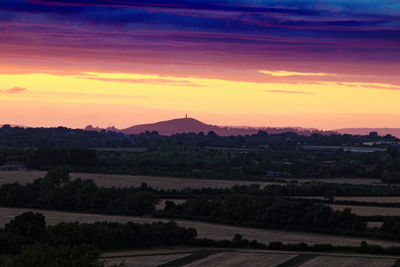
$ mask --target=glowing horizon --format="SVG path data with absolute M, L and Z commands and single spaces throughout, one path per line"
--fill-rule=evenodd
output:
M 13 1 L 0 1 L 0 67 L 0 124 L 14 124 L 30 126 L 64 126 L 82 128 L 89 124 L 102 127 L 114 126 L 118 128 L 181 117 L 185 114 L 210 124 L 233 126 L 276 127 L 302 127 L 328 130 L 352 127 L 400 127 L 400 20 L 400 2 L 392 0 L 378 1 L 368 0 L 368 5 L 354 0 L 341 3 L 336 1 L 320 0 L 312 5 L 300 0 L 288 1 L 271 1 L 267 6 L 256 0 L 220 2 L 175 0 L 166 5 L 161 1 L 119 1 L 117 6 L 108 0 L 89 1 L 81 0 L 64 1 L 48 0 L 17 0 Z

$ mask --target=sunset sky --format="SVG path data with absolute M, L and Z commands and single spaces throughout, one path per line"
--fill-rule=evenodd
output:
M 59 0 L 0 0 L 0 124 L 6 123 L 33 126 L 53 126 L 84 127 L 89 124 L 102 127 L 114 125 L 118 128 L 180 117 L 189 116 L 211 124 L 245 126 L 296 126 L 332 129 L 347 127 L 400 127 L 400 0 L 394 0 L 263 0 L 230 1 L 188 0 Z

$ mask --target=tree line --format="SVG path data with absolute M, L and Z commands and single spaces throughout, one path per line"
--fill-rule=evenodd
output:
M 46 225 L 45 217 L 41 213 L 27 212 L 15 217 L 0 230 L 0 262 L 1 266 L 18 267 L 67 267 L 71 266 L 80 267 L 104 267 L 105 263 L 99 259 L 101 251 L 120 249 L 131 249 L 185 245 L 201 247 L 244 248 L 279 250 L 325 252 L 333 251 L 400 255 L 400 247 L 393 247 L 383 248 L 379 246 L 369 245 L 363 240 L 359 247 L 343 246 L 335 246 L 327 243 L 311 245 L 305 243 L 285 244 L 275 241 L 265 244 L 254 240 L 250 241 L 237 234 L 230 240 L 215 240 L 206 238 L 198 239 L 196 229 L 180 227 L 173 222 L 164 223 L 140 224 L 129 222 L 125 224 L 106 222 L 98 222 L 90 224 L 84 223 L 61 223 L 51 226 Z M 115 267 L 123 267 L 124 263 L 111 265 Z
M 0 229 L 0 254 L 19 254 L 13 260 L 11 266 L 24 266 L 28 267 L 41 266 L 105 266 L 98 259 L 101 250 L 129 249 L 151 247 L 158 247 L 184 245 L 195 239 L 197 235 L 196 229 L 190 228 L 178 227 L 173 221 L 165 223 L 160 222 L 149 224 L 141 224 L 129 222 L 125 224 L 110 222 L 97 222 L 93 224 L 81 223 L 77 222 L 71 223 L 62 223 L 52 226 L 47 226 L 44 216 L 40 213 L 26 212 L 16 217 L 5 225 L 4 229 Z M 59 261 L 58 265 L 54 264 Z
M 400 157 L 392 157 L 386 152 L 364 153 L 354 153 L 339 151 L 329 153 L 310 151 L 305 151 L 295 147 L 286 147 L 251 150 L 212 149 L 196 147 L 174 146 L 165 146 L 161 145 L 157 149 L 140 152 L 118 151 L 104 151 L 87 148 L 71 147 L 55 147 L 21 148 L 0 147 L 0 165 L 12 161 L 22 162 L 29 168 L 46 170 L 61 165 L 69 165 L 74 171 L 85 172 L 160 176 L 237 179 L 246 180 L 267 180 L 285 177 L 298 178 L 358 177 L 381 178 L 384 183 L 396 183 L 400 176 Z
M 142 188 L 131 188 L 123 189 L 98 187 L 92 180 L 83 180 L 79 178 L 72 180 L 69 175 L 69 169 L 66 167 L 61 167 L 50 170 L 45 177 L 37 179 L 32 182 L 25 185 L 17 183 L 9 184 L 5 184 L 0 187 L 0 205 L 7 206 L 13 206 L 41 208 L 50 208 L 54 209 L 114 213 L 130 215 L 136 215 L 151 214 L 154 210 L 159 198 L 157 194 L 146 191 L 146 187 Z
M 219 136 L 214 133 L 203 134 L 186 133 L 169 136 L 162 136 L 155 132 L 128 136 L 120 133 L 109 131 L 98 132 L 64 128 L 25 128 L 4 126 L 0 130 L 0 146 L 6 146 L 0 149 L 0 165 L 16 158 L 25 163 L 29 168 L 46 169 L 59 165 L 71 165 L 75 171 L 164 176 L 180 176 L 207 178 L 262 179 L 268 176 L 277 177 L 317 178 L 326 177 L 362 177 L 379 178 L 386 183 L 400 183 L 400 155 L 398 146 L 388 146 L 387 151 L 370 153 L 353 153 L 339 149 L 331 151 L 308 151 L 301 148 L 305 145 L 322 146 L 364 146 L 363 142 L 399 142 L 399 139 L 389 135 L 381 136 L 374 134 L 361 136 L 332 134 L 328 135 L 314 134 L 307 136 L 292 133 L 272 134 L 262 131 L 252 135 L 238 136 Z M 138 153 L 123 151 L 95 151 L 87 148 L 135 146 L 144 147 L 148 150 Z M 18 157 L 9 147 L 19 147 Z M 380 147 L 387 147 L 378 143 Z
M 305 231 L 352 235 L 361 235 L 400 240 L 400 233 L 396 234 L 400 222 L 399 218 L 384 218 L 383 227 L 373 230 L 367 228 L 363 217 L 352 214 L 348 208 L 342 211 L 334 211 L 329 206 L 315 203 L 309 200 L 289 200 L 273 194 L 268 194 L 269 185 L 262 189 L 257 186 L 236 186 L 230 189 L 188 189 L 167 191 L 154 189 L 144 184 L 140 187 L 120 188 L 109 188 L 99 187 L 91 180 L 84 180 L 80 179 L 70 180 L 68 169 L 64 167 L 60 167 L 48 172 L 46 176 L 25 185 L 17 184 L 5 184 L 0 187 L 0 205 L 5 206 L 54 209 L 129 215 L 149 215 L 173 218 L 180 218 L 213 221 L 225 223 L 269 228 L 290 229 Z M 169 196 L 172 192 L 181 197 L 189 197 L 185 203 L 176 206 L 173 202 L 167 202 L 163 211 L 155 211 L 155 206 L 161 197 Z M 290 188 L 303 186 L 290 185 Z M 211 193 L 199 195 L 198 192 Z
M 348 208 L 341 211 L 335 211 L 329 206 L 314 203 L 308 200 L 293 201 L 285 199 L 265 197 L 254 197 L 250 195 L 223 195 L 210 198 L 205 197 L 191 198 L 181 204 L 177 205 L 171 201 L 167 201 L 164 210 L 153 212 L 154 216 L 210 221 L 266 228 L 274 228 L 329 233 L 334 234 L 359 235 L 367 231 L 366 223 L 358 216 L 354 214 Z

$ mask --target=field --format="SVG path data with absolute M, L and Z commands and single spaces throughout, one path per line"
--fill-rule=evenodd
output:
M 278 266 L 331 267 L 341 266 L 346 267 L 360 266 L 371 267 L 389 267 L 393 266 L 399 257 L 351 254 L 323 253 L 289 252 L 279 251 L 246 250 L 236 249 L 214 249 L 208 253 L 204 253 L 199 257 L 192 257 L 195 255 L 201 255 L 201 250 L 197 249 L 179 248 L 173 249 L 139 250 L 108 253 L 103 254 L 103 258 L 107 264 L 117 263 L 124 260 L 128 267 L 133 266 L 141 267 L 156 266 L 169 263 L 169 266 L 182 266 L 199 267 L 206 266 L 210 267 L 225 266 L 241 266 L 245 267 L 262 266 Z M 181 260 L 180 264 L 171 264 L 176 260 Z
M 122 187 L 139 186 L 144 182 L 155 188 L 176 189 L 181 189 L 189 187 L 194 188 L 212 187 L 214 188 L 231 187 L 235 185 L 241 185 L 260 184 L 261 187 L 271 184 L 286 184 L 279 182 L 251 181 L 207 179 L 185 178 L 160 177 L 148 176 L 119 175 L 107 174 L 78 173 L 71 173 L 71 177 L 74 178 L 92 179 L 100 186 L 108 187 L 117 186 Z M 0 184 L 12 183 L 16 182 L 23 183 L 31 182 L 36 179 L 45 176 L 46 172 L 44 171 L 0 171 Z M 296 180 L 300 183 L 312 181 L 317 181 L 331 183 L 369 184 L 379 183 L 379 180 L 375 179 L 359 178 L 354 179 L 350 178 L 338 178 L 334 179 L 285 179 L 289 182 L 292 180 Z
M 183 257 L 191 255 L 192 254 L 179 253 L 176 253 L 172 254 L 168 254 L 150 255 L 140 256 L 136 255 L 132 256 L 130 255 L 112 258 L 108 258 L 106 261 L 107 265 L 117 264 L 121 262 L 121 261 L 125 262 L 126 266 L 126 267 L 130 266 L 151 267 L 157 266 Z
M 101 151 L 119 152 L 145 152 L 149 149 L 145 147 L 97 147 L 99 148 L 94 148 L 94 150 Z
M 348 267 L 358 266 L 375 267 L 393 266 L 396 260 L 392 259 L 373 258 L 359 257 L 341 257 L 323 256 L 319 256 L 301 265 L 303 267 L 318 267 L 322 266 L 327 267 L 335 267 L 339 266 Z
M 313 145 L 309 145 L 307 146 L 306 146 L 301 147 L 306 150 L 317 151 L 334 151 L 341 150 L 348 151 L 367 152 L 386 152 L 387 150 L 386 148 L 366 147 L 359 147 L 339 146 L 331 146 Z
M 274 241 L 279 241 L 285 243 L 293 243 L 304 242 L 311 244 L 330 243 L 334 245 L 360 246 L 361 241 L 365 240 L 370 244 L 374 244 L 386 247 L 396 245 L 400 245 L 400 242 L 381 240 L 377 240 L 355 237 L 336 236 L 323 234 L 289 231 L 252 228 L 200 222 L 184 220 L 175 220 L 179 226 L 197 228 L 199 238 L 224 239 L 231 239 L 236 234 L 240 234 L 245 238 L 251 240 L 256 240 L 260 242 L 267 243 Z M 77 221 L 91 223 L 99 221 L 111 221 L 125 223 L 129 221 L 140 223 L 149 223 L 157 221 L 167 221 L 169 220 L 155 218 L 106 215 L 66 212 L 42 210 L 34 210 L 40 212 L 46 216 L 46 221 L 51 225 L 64 221 L 69 222 Z M 11 208 L 0 208 L 0 226 L 2 226 L 16 216 L 24 212 L 33 209 Z
M 214 266 L 241 266 L 245 267 L 258 266 L 275 266 L 284 262 L 296 256 L 295 255 L 262 253 L 243 253 L 232 251 L 228 252 L 224 252 L 216 253 L 205 258 L 194 262 L 185 266 L 191 267 Z
M 389 197 L 383 196 L 362 196 L 364 197 L 356 196 L 338 196 L 333 199 L 340 201 L 354 201 L 367 202 L 386 203 L 400 203 L 400 196 L 393 196 Z M 316 199 L 325 199 L 322 197 L 303 197 L 301 198 Z
M 378 228 L 382 226 L 383 222 L 367 222 L 367 226 L 372 228 L 377 227 L 378 227 Z
M 262 186 L 269 184 L 280 184 L 273 182 L 245 181 L 233 180 L 198 179 L 190 178 L 178 178 L 164 177 L 144 176 L 122 175 L 99 174 L 85 173 L 71 173 L 72 178 L 92 179 L 100 186 L 108 187 L 117 186 L 122 187 L 139 186 L 144 182 L 155 188 L 176 189 L 181 189 L 189 187 L 194 188 L 212 187 L 214 188 L 231 187 L 237 184 L 243 185 L 258 184 Z M 45 176 L 46 172 L 44 171 L 0 171 L 0 184 L 19 182 L 24 183 L 32 182 L 35 179 Z
M 363 206 L 347 205 L 339 205 L 333 204 L 335 205 L 329 205 L 335 210 L 342 210 L 345 208 L 350 208 L 352 211 L 354 213 L 361 216 L 381 215 L 384 216 L 400 216 L 400 208 L 384 207 Z
M 296 180 L 298 183 L 313 182 L 337 183 L 340 184 L 367 184 L 365 185 L 372 184 L 381 184 L 381 180 L 377 179 L 367 178 L 320 178 L 316 179 L 306 178 L 301 178 L 297 179 L 293 178 L 286 178 L 284 179 L 288 182 Z

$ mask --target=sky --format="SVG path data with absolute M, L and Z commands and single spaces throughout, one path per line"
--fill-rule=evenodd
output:
M 138 124 L 189 116 L 211 124 L 236 126 L 309 127 L 328 130 L 349 127 L 400 127 L 400 0 L 317 0 L 313 1 L 295 0 L 223 0 L 219 1 L 201 0 L 11 0 L 0 0 L 0 124 L 6 123 L 30 126 L 66 126 L 80 129 L 87 125 L 123 128 Z

